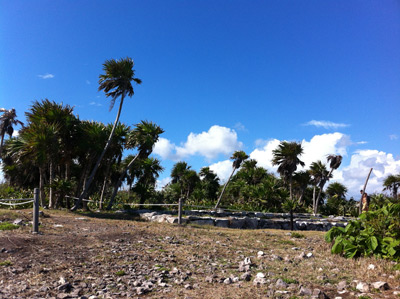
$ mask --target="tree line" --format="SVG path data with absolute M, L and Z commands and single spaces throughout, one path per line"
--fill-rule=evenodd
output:
M 125 98 L 134 96 L 132 83 L 141 84 L 141 80 L 135 77 L 134 64 L 130 57 L 118 60 L 107 60 L 103 65 L 104 73 L 99 76 L 99 91 L 104 91 L 106 96 L 110 98 L 110 111 L 119 98 L 119 106 L 114 124 L 83 120 L 74 114 L 73 107 L 45 99 L 34 102 L 25 114 L 26 118 L 25 124 L 18 120 L 15 109 L 0 109 L 0 131 L 1 135 L 0 154 L 7 185 L 25 189 L 39 186 L 41 204 L 50 208 L 65 207 L 74 210 L 81 207 L 88 209 L 86 198 L 96 199 L 96 208 L 111 209 L 116 201 L 120 204 L 139 203 L 176 203 L 179 198 L 183 198 L 187 204 L 202 206 L 212 206 L 216 209 L 221 206 L 239 209 L 279 212 L 284 211 L 292 213 L 296 211 L 330 214 L 356 213 L 357 208 L 354 199 L 346 200 L 347 187 L 335 181 L 325 188 L 326 183 L 333 177 L 332 172 L 340 167 L 342 159 L 339 155 L 327 155 L 327 164 L 321 161 L 314 161 L 307 170 L 297 170 L 305 166 L 301 158 L 303 149 L 300 143 L 282 141 L 273 152 L 272 164 L 277 166 L 279 177 L 260 166 L 243 151 L 235 151 L 232 156 L 232 171 L 228 180 L 222 185 L 217 175 L 208 167 L 202 168 L 198 173 L 182 160 L 174 165 L 170 175 L 172 181 L 161 190 L 156 190 L 157 178 L 164 169 L 160 160 L 150 156 L 154 145 L 164 131 L 160 126 L 150 121 L 141 121 L 130 126 L 119 122 Z M 391 175 L 384 180 L 384 191 L 391 191 L 393 199 L 398 200 L 397 190 L 400 184 L 400 175 Z M 12 137 L 16 124 L 23 124 L 18 136 Z M 66 195 L 75 197 L 74 201 L 65 200 Z M 127 186 L 127 191 L 119 190 L 123 185 Z M 11 137 L 4 142 L 6 134 Z M 126 155 L 127 150 L 134 154 Z

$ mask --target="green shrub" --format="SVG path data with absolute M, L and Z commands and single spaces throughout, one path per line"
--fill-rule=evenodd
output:
M 377 210 L 360 215 L 359 220 L 351 221 L 345 228 L 339 227 L 333 227 L 325 236 L 325 240 L 333 244 L 331 252 L 335 254 L 341 254 L 347 258 L 352 258 L 362 256 L 369 256 L 373 255 L 377 257 L 400 261 L 400 204 L 390 203 Z
M 1 223 L 0 224 L 0 231 L 5 230 L 10 230 L 17 229 L 20 227 L 17 225 L 15 225 L 11 223 L 7 222 L 3 222 Z

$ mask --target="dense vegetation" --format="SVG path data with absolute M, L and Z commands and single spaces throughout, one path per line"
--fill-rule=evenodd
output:
M 177 203 L 179 198 L 183 198 L 188 205 L 215 207 L 222 206 L 226 208 L 277 212 L 286 211 L 292 214 L 296 211 L 343 215 L 355 215 L 359 212 L 354 198 L 346 199 L 347 188 L 336 181 L 324 188 L 332 177 L 332 172 L 341 166 L 341 156 L 335 155 L 326 156 L 329 167 L 321 161 L 314 161 L 306 171 L 297 168 L 304 165 L 301 156 L 303 149 L 299 142 L 282 142 L 273 152 L 273 164 L 278 166 L 279 177 L 263 168 L 242 151 L 232 153 L 232 173 L 228 180 L 222 185 L 217 175 L 206 166 L 196 173 L 184 160 L 175 164 L 170 175 L 172 181 L 161 190 L 156 189 L 157 178 L 163 170 L 162 161 L 151 156 L 153 147 L 164 130 L 159 126 L 149 121 L 139 121 L 135 124 L 125 124 L 118 122 L 124 100 L 134 94 L 131 82 L 140 84 L 141 80 L 135 77 L 134 64 L 131 58 L 106 61 L 103 66 L 104 74 L 99 75 L 99 87 L 111 100 L 110 109 L 118 99 L 119 107 L 114 124 L 83 120 L 74 114 L 73 107 L 46 99 L 34 102 L 25 113 L 26 118 L 18 136 L 13 137 L 13 126 L 23 123 L 17 119 L 16 110 L 1 109 L 0 122 L 2 167 L 6 180 L 0 189 L 0 198 L 23 197 L 32 193 L 33 187 L 39 187 L 41 204 L 50 208 L 88 208 L 87 202 L 81 199 L 88 198 L 96 202 L 88 205 L 93 208 L 109 209 L 133 203 Z M 400 175 L 392 175 L 385 180 L 384 189 L 392 193 L 393 198 L 397 200 L 397 190 L 400 183 Z M 372 195 L 373 200 L 386 200 L 385 195 Z M 134 152 L 131 156 L 126 154 L 127 150 Z M 67 196 L 76 197 L 68 200 Z M 124 191 L 120 186 L 126 186 Z

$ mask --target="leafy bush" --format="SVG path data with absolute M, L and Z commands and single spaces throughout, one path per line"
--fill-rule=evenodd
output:
M 325 236 L 325 241 L 333 243 L 331 252 L 335 254 L 341 254 L 347 258 L 352 258 L 362 256 L 369 256 L 373 255 L 377 257 L 400 261 L 400 203 L 389 203 L 381 208 L 367 213 L 360 215 L 359 220 L 351 221 L 345 228 L 339 227 L 333 227 Z

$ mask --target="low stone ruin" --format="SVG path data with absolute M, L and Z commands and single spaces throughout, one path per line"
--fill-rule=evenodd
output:
M 277 229 L 290 230 L 290 215 L 286 213 L 273 213 L 251 212 L 237 212 L 215 211 L 203 211 L 199 210 L 195 211 L 184 211 L 184 216 L 181 223 L 187 224 L 204 225 L 229 228 L 242 229 Z M 351 219 L 341 216 L 335 217 L 323 218 L 319 215 L 313 216 L 309 214 L 299 214 L 294 214 L 294 229 L 302 231 L 310 230 L 317 231 L 327 231 L 334 226 L 338 226 L 345 227 Z M 142 219 L 148 221 L 174 223 L 178 223 L 178 217 L 171 212 L 165 211 L 159 212 L 147 210 L 139 210 L 135 211 Z

